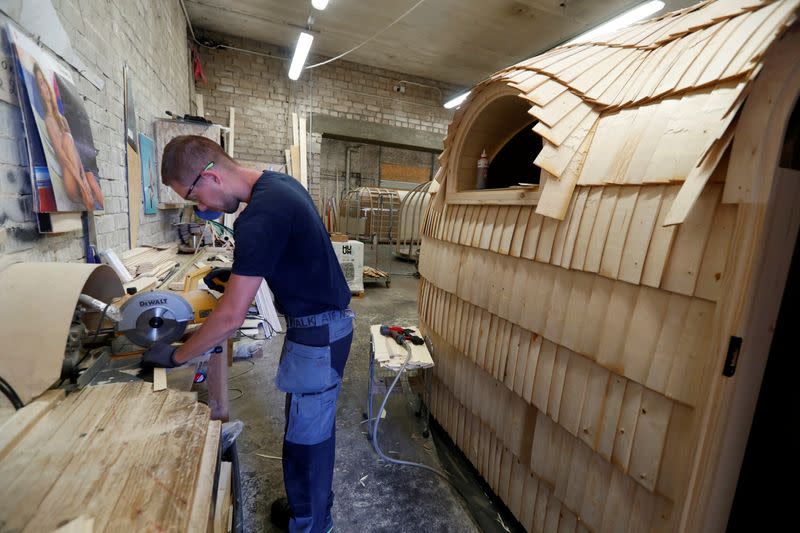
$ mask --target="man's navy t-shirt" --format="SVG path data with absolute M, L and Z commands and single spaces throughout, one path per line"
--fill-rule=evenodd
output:
M 285 174 L 265 171 L 254 185 L 250 201 L 234 224 L 235 249 L 232 272 L 238 275 L 263 277 L 268 283 L 275 297 L 277 308 L 290 317 L 300 317 L 332 310 L 343 310 L 349 305 L 350 292 L 326 230 L 307 191 L 293 178 Z

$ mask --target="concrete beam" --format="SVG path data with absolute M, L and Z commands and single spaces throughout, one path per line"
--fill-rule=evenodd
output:
M 403 148 L 411 148 L 437 152 L 442 152 L 444 136 L 440 134 L 401 127 L 317 114 L 311 121 L 311 133 L 319 133 L 326 137 L 349 141 L 361 141 Z

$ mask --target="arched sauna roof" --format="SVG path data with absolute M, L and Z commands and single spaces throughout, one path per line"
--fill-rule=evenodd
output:
M 531 105 L 528 112 L 538 121 L 533 130 L 544 138 L 543 148 L 534 161 L 542 170 L 541 191 L 536 213 L 563 221 L 576 185 L 604 185 L 683 184 L 663 224 L 682 224 L 734 138 L 737 113 L 762 67 L 765 52 L 795 20 L 800 0 L 711 0 L 623 29 L 596 41 L 564 45 L 500 71 L 478 85 L 455 115 L 445 140 L 437 180 L 448 185 L 438 202 L 456 199 L 455 174 L 458 168 L 475 168 L 463 149 L 479 114 L 492 105 L 509 108 L 508 97 L 513 94 Z M 739 159 L 748 155 L 734 144 L 723 197 L 732 196 Z M 523 192 L 514 197 L 523 200 L 531 195 Z

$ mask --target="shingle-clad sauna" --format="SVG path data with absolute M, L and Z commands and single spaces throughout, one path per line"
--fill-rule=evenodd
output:
M 737 415 L 731 399 L 742 372 L 730 378 L 737 354 L 759 349 L 749 331 L 769 327 L 753 312 L 771 218 L 792 207 L 781 201 L 779 177 L 800 174 L 780 165 L 782 141 L 800 84 L 796 57 L 800 46 L 796 1 L 710 1 L 623 29 L 599 42 L 570 43 L 500 71 L 473 88 L 450 124 L 437 180 L 442 185 L 424 219 L 419 312 L 423 330 L 431 338 L 436 362 L 431 401 L 432 414 L 528 531 L 701 531 L 714 520 L 716 498 L 730 496 L 736 481 L 720 484 L 725 458 L 720 442 Z M 534 174 L 498 162 L 513 143 L 516 156 L 536 165 Z M 476 190 L 476 166 L 484 149 L 490 163 L 487 189 Z

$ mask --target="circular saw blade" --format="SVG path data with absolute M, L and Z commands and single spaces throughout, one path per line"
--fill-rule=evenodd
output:
M 150 346 L 157 343 L 169 343 L 180 338 L 186 328 L 186 322 L 179 322 L 170 310 L 162 307 L 153 307 L 141 313 L 137 319 L 135 329 L 125 332 L 126 336 L 132 341 L 141 346 Z
M 179 339 L 185 330 L 187 325 L 193 319 L 193 311 L 190 305 L 182 298 L 174 293 L 163 291 L 154 291 L 135 295 L 121 307 L 122 319 L 119 325 L 119 329 L 129 339 L 138 345 L 148 347 L 158 343 L 170 343 Z

